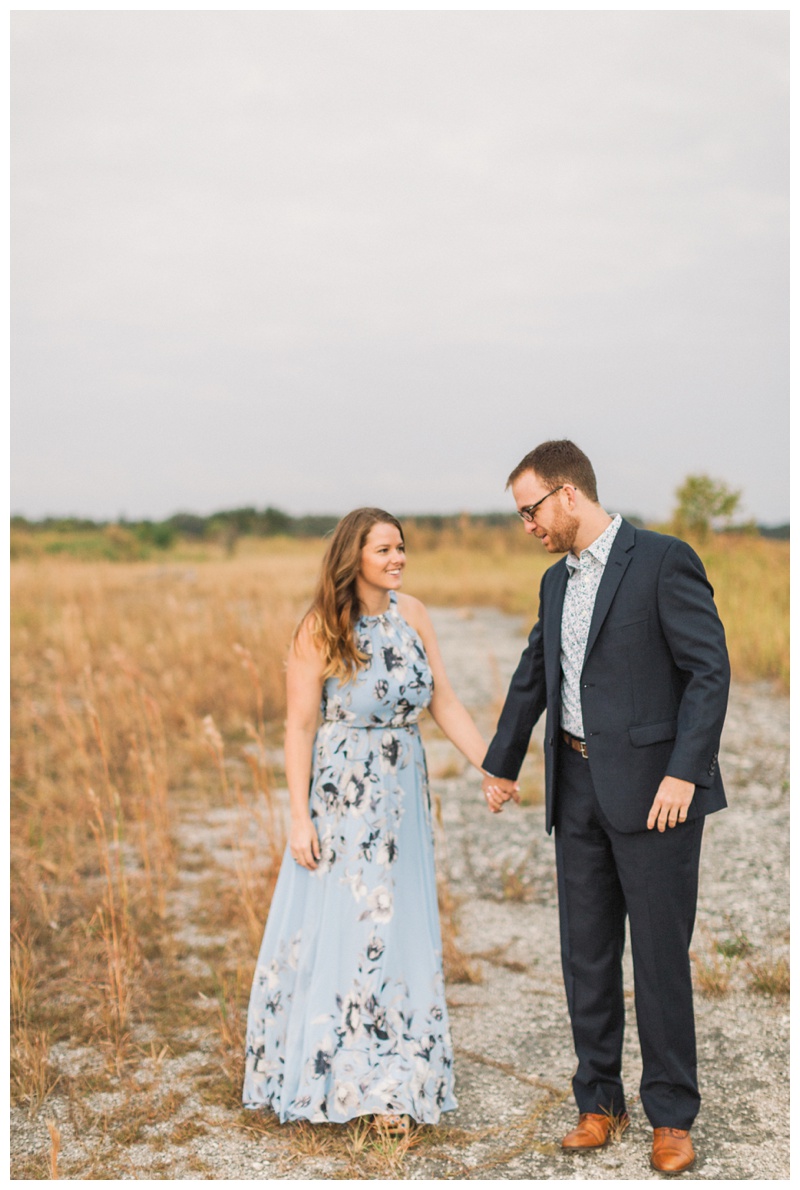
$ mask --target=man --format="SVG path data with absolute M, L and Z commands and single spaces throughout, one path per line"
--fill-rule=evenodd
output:
M 624 1018 L 622 959 L 627 915 L 633 956 L 636 1012 L 643 1063 L 641 1102 L 654 1131 L 651 1163 L 660 1171 L 675 1173 L 690 1168 L 695 1158 L 689 1133 L 699 1107 L 689 947 L 695 916 L 703 816 L 726 805 L 716 757 L 727 704 L 729 669 L 724 632 L 701 561 L 686 542 L 637 528 L 600 507 L 591 461 L 571 441 L 545 441 L 521 461 L 507 481 L 526 529 L 551 553 L 567 553 L 541 579 L 539 615 L 513 678 L 485 763 L 484 791 L 493 809 L 512 796 L 534 724 L 545 709 L 546 828 L 555 831 L 562 965 L 578 1065 L 572 1084 L 580 1119 L 561 1145 L 570 1150 L 601 1147 L 614 1124 L 628 1126 L 621 1071 Z

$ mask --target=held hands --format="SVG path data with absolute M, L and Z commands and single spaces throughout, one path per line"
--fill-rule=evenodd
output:
M 673 827 L 686 821 L 688 810 L 694 795 L 695 787 L 693 783 L 666 775 L 661 782 L 647 819 L 647 829 L 649 830 L 656 826 L 660 832 L 664 832 L 667 826 Z
M 320 857 L 320 848 L 317 834 L 309 815 L 299 820 L 292 819 L 289 839 L 290 851 L 293 858 L 299 865 L 313 871 L 317 867 L 317 863 Z
M 518 783 L 510 780 L 485 774 L 482 784 L 482 789 L 487 801 L 488 807 L 492 813 L 500 813 L 505 802 L 512 799 L 519 805 L 520 800 Z

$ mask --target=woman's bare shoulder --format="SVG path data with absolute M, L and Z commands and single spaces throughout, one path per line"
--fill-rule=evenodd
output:
M 397 596 L 399 613 L 417 630 L 423 629 L 430 624 L 430 618 L 424 604 L 417 598 L 406 593 L 398 592 Z

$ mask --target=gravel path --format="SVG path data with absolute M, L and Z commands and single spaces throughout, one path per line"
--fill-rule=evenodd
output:
M 457 752 L 428 725 L 426 732 L 431 785 L 441 824 L 438 856 L 458 905 L 459 942 L 481 981 L 449 985 L 459 1105 L 434 1140 L 409 1151 L 395 1176 L 417 1179 L 658 1179 L 649 1166 L 650 1129 L 634 1097 L 631 1126 L 620 1142 L 584 1156 L 563 1154 L 557 1143 L 576 1118 L 570 1087 L 574 1058 L 561 978 L 552 840 L 545 836 L 541 800 L 540 724 L 525 771 L 526 805 L 492 817 L 485 809 L 476 780 L 464 775 Z M 692 1179 L 784 1179 L 789 1177 L 788 1110 L 788 1000 L 752 990 L 750 967 L 788 958 L 788 725 L 788 700 L 760 685 L 734 687 L 720 760 L 731 808 L 708 819 L 704 840 L 696 949 L 696 1008 L 703 1107 L 693 1133 L 698 1156 Z M 186 1096 L 177 1118 L 202 1111 L 206 1132 L 165 1146 L 163 1125 L 140 1137 L 126 1149 L 126 1178 L 321 1179 L 354 1175 L 338 1158 L 301 1150 L 282 1129 L 259 1135 L 242 1130 L 240 1113 L 201 1104 L 192 1090 L 192 1076 L 213 1047 L 212 1026 L 198 1031 L 196 1052 L 142 1062 L 142 1086 L 157 1073 L 162 1087 L 179 1088 Z M 450 678 L 488 736 L 524 640 L 522 621 L 491 610 L 437 610 L 434 616 Z M 57 1121 L 66 1168 L 97 1141 L 71 1126 L 66 1106 L 55 1094 L 35 1119 L 13 1110 L 11 1151 L 20 1159 L 50 1152 L 46 1116 Z M 626 995 L 630 1008 L 623 1067 L 629 1096 L 635 1095 L 641 1070 L 632 999 L 632 971 L 626 959 Z M 729 991 L 719 996 L 706 995 L 698 985 L 703 963 L 730 973 Z M 203 820 L 209 854 L 224 856 L 213 844 L 226 839 L 231 825 L 224 811 Z M 726 961 L 715 948 L 718 943 L 751 947 L 746 956 Z M 66 1050 L 56 1055 L 66 1067 L 87 1057 Z

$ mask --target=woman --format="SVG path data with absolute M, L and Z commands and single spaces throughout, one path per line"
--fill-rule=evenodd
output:
M 425 758 L 417 721 L 427 705 L 441 729 L 479 771 L 487 746 L 449 684 L 429 616 L 418 599 L 398 593 L 406 560 L 401 524 L 385 511 L 362 507 L 349 514 L 337 525 L 325 555 L 315 598 L 295 634 L 288 660 L 285 762 L 291 813 L 290 837 L 273 900 L 253 982 L 247 1026 L 244 1104 L 248 1108 L 272 1107 L 280 1119 L 342 1122 L 368 1113 L 393 1132 L 407 1131 L 410 1117 L 421 1123 L 437 1123 L 441 1111 L 454 1109 L 452 1051 L 444 992 L 431 817 Z M 495 812 L 501 801 L 488 801 Z

